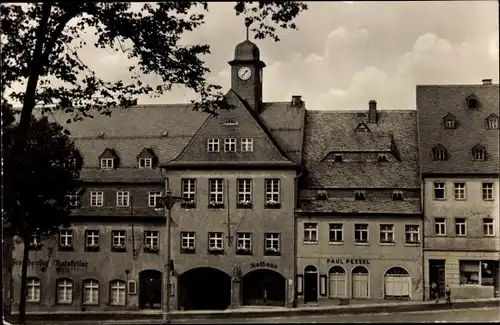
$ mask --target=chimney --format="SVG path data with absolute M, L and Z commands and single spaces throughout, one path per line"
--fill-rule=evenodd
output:
M 300 107 L 302 104 L 301 95 L 292 95 L 291 106 L 294 107 Z
M 369 103 L 368 122 L 369 123 L 377 123 L 377 109 L 376 111 L 377 106 L 377 102 L 374 100 L 370 100 Z
M 483 79 L 482 82 L 483 85 L 492 85 L 492 79 Z

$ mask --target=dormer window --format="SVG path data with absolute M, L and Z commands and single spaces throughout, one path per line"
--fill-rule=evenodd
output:
M 393 200 L 396 201 L 402 201 L 403 199 L 403 192 L 400 190 L 397 190 L 393 191 Z
M 485 160 L 486 156 L 486 152 L 485 148 L 480 145 L 476 145 L 472 150 L 472 154 L 473 160 L 481 161 Z
M 446 150 L 443 146 L 438 144 L 438 145 L 433 148 L 433 157 L 434 161 L 442 161 L 447 160 L 447 157 Z
M 443 117 L 444 128 L 447 129 L 455 129 L 456 127 L 456 118 L 453 114 L 449 113 Z
M 370 130 L 366 124 L 362 122 L 360 123 L 359 123 L 355 130 L 355 131 L 360 132 L 369 132 Z
M 70 159 L 66 159 L 64 163 L 64 167 L 69 170 L 77 168 L 76 167 L 76 159 L 74 158 L 68 158 Z
M 150 169 L 154 167 L 155 160 L 156 156 L 152 148 L 144 148 L 141 152 L 137 157 L 137 165 L 139 169 Z
M 378 156 L 377 160 L 380 162 L 383 162 L 388 161 L 387 154 L 385 153 L 379 153 Z
M 362 191 L 356 191 L 355 194 L 355 200 L 365 200 L 365 193 Z
M 110 169 L 114 168 L 114 159 L 112 158 L 105 158 L 101 159 L 100 167 L 104 169 Z
M 227 126 L 233 126 L 238 125 L 238 121 L 235 119 L 227 119 L 224 121 L 224 125 Z
M 341 154 L 334 154 L 334 162 L 339 162 L 337 163 L 343 162 L 343 155 Z
M 491 115 L 487 117 L 486 122 L 487 129 L 498 129 L 499 127 L 499 119 L 497 115 L 493 114 L 491 114 Z
M 139 168 L 152 168 L 152 158 L 140 158 L 139 161 Z
M 478 98 L 474 95 L 471 95 L 467 97 L 466 100 L 467 109 L 478 109 L 479 107 L 479 102 Z

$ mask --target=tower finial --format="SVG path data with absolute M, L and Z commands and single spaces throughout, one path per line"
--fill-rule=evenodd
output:
M 251 21 L 247 18 L 245 19 L 246 33 L 246 39 L 248 42 L 249 38 L 249 28 L 251 24 Z

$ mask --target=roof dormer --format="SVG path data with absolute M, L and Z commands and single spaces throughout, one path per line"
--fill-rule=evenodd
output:
M 433 160 L 436 161 L 443 161 L 448 159 L 447 154 L 445 147 L 440 144 L 437 144 L 432 150 L 433 156 Z
M 83 165 L 83 159 L 78 149 L 75 149 L 70 157 L 65 160 L 64 164 L 65 168 L 70 169 L 75 169 L 80 170 Z
M 467 109 L 479 109 L 479 104 L 480 106 L 479 100 L 477 96 L 473 94 L 468 95 L 465 100 L 466 108 Z
M 457 125 L 456 121 L 456 117 L 453 114 L 449 113 L 443 117 L 443 121 L 444 129 L 455 129 Z
M 113 169 L 118 167 L 119 163 L 119 158 L 114 149 L 108 148 L 106 148 L 103 153 L 99 156 L 100 166 L 101 169 Z
M 476 144 L 471 150 L 472 155 L 472 159 L 476 161 L 482 161 L 486 160 L 486 152 L 485 147 L 479 144 Z
M 487 129 L 498 129 L 499 127 L 499 117 L 495 113 L 491 113 L 485 120 Z
M 355 132 L 371 132 L 371 131 L 365 123 L 361 122 L 360 122 L 355 129 Z
M 141 152 L 137 157 L 137 165 L 139 169 L 150 169 L 155 167 L 157 163 L 157 158 L 152 148 L 144 148 Z

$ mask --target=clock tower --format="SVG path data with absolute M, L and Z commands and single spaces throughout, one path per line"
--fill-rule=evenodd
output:
M 260 105 L 262 101 L 262 71 L 265 66 L 264 62 L 260 61 L 260 51 L 258 47 L 247 39 L 235 47 L 234 59 L 228 63 L 231 65 L 231 89 L 235 92 L 247 102 L 258 115 L 260 112 Z

